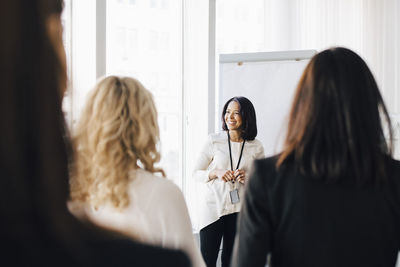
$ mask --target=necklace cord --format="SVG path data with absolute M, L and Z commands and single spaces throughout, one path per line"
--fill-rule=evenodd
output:
M 230 159 L 231 171 L 233 171 L 233 166 L 232 153 L 231 148 L 230 135 L 228 130 L 227 133 L 228 141 L 229 151 Z M 240 153 L 238 162 L 235 170 L 237 170 L 239 168 L 243 152 L 245 144 L 245 142 L 246 140 L 244 139 L 242 144 Z M 234 183 L 234 181 L 231 182 Z

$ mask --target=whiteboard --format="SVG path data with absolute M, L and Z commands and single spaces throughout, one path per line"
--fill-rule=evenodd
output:
M 244 96 L 252 102 L 256 111 L 258 134 L 256 138 L 260 140 L 264 146 L 266 156 L 274 155 L 281 150 L 282 145 L 286 132 L 286 126 L 291 104 L 297 84 L 303 72 L 311 57 L 316 54 L 316 50 L 302 50 L 298 51 L 288 51 L 238 54 L 221 54 L 219 58 L 219 84 L 216 96 L 216 111 L 215 115 L 218 129 L 221 129 L 221 115 L 222 109 L 227 100 L 235 96 Z

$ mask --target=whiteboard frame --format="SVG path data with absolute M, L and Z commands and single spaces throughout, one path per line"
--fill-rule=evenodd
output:
M 305 59 L 309 59 L 314 56 L 318 52 L 315 50 L 292 50 L 288 51 L 284 51 L 266 52 L 246 53 L 224 54 L 219 54 L 219 64 L 226 63 L 254 62 L 277 61 L 281 61 L 296 60 L 296 61 Z

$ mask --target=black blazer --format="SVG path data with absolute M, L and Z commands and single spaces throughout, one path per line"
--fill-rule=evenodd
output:
M 270 266 L 298 266 L 317 267 L 360 266 L 364 267 L 373 266 L 395 266 L 400 245 L 400 162 L 392 159 L 387 160 L 387 172 L 389 176 L 389 183 L 379 188 L 372 185 L 360 187 L 351 182 L 340 182 L 336 184 L 330 184 L 303 176 L 296 172 L 293 163 L 287 163 L 283 169 L 277 172 L 275 166 L 276 158 L 268 158 L 261 160 L 255 161 L 246 190 L 244 203 L 240 215 L 232 262 L 232 266 L 265 266 L 268 253 L 271 257 Z

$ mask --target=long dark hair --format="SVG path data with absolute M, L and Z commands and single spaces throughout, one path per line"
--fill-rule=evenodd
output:
M 302 173 L 311 177 L 324 179 L 328 182 L 335 182 L 344 177 L 353 177 L 357 182 L 362 184 L 368 181 L 380 182 L 385 180 L 384 165 L 385 155 L 392 155 L 392 136 L 390 119 L 376 82 L 370 70 L 362 58 L 349 49 L 338 47 L 321 51 L 312 58 L 305 70 L 298 85 L 290 114 L 287 134 L 283 150 L 278 158 L 277 165 L 278 169 L 288 158 L 293 158 L 297 166 Z M 383 118 L 389 126 L 389 143 L 386 142 L 382 125 Z
M 228 106 L 230 102 L 234 101 L 238 103 L 240 107 L 240 112 L 242 119 L 242 133 L 241 137 L 245 140 L 254 140 L 257 135 L 257 131 L 256 114 L 254 107 L 250 100 L 245 97 L 241 96 L 235 96 L 227 101 L 224 106 L 222 112 L 222 129 L 227 132 L 228 128 L 225 121 L 225 114 Z
M 49 15 L 60 15 L 63 0 L 1 0 L 0 5 L 0 78 L 1 82 L 0 113 L 0 173 L 0 207 L 1 221 L 0 238 L 3 244 L 1 248 L 1 262 L 7 266 L 107 266 L 113 262 L 117 265 L 126 265 L 133 262 L 143 265 L 145 258 L 155 264 L 154 256 L 172 260 L 164 263 L 170 266 L 174 259 L 174 264 L 181 266 L 189 265 L 186 256 L 179 252 L 167 251 L 132 242 L 119 234 L 95 227 L 91 224 L 79 221 L 67 210 L 67 201 L 69 193 L 69 170 L 68 166 L 70 146 L 61 107 L 61 88 L 65 70 L 54 41 L 50 36 L 49 23 L 54 17 Z M 144 255 L 139 260 L 137 255 Z
M 76 248 L 72 243 L 80 238 L 76 231 L 79 223 L 68 211 L 66 204 L 68 197 L 68 172 L 69 146 L 61 106 L 60 84 L 65 76 L 64 68 L 48 35 L 46 23 L 50 14 L 61 15 L 63 0 L 8 0 L 0 2 L 0 34 L 1 38 L 0 63 L 1 96 L 0 101 L 0 123 L 2 127 L 0 139 L 0 190 L 2 222 L 0 233 L 2 240 L 7 240 L 20 248 L 20 255 L 40 253 L 52 240 L 55 247 L 66 246 L 62 250 L 78 256 L 70 251 Z

